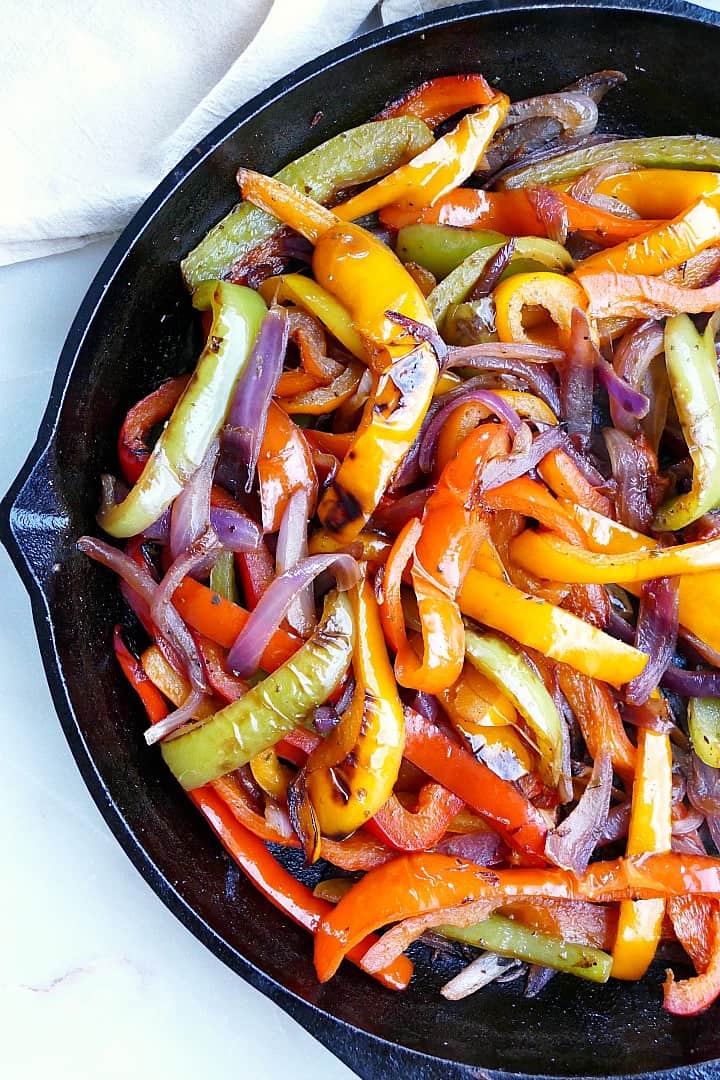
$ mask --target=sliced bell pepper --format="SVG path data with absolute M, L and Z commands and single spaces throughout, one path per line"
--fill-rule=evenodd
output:
M 720 768 L 720 700 L 716 698 L 691 698 L 688 703 L 688 728 L 693 748 L 698 757 L 706 764 L 714 768 Z
M 548 454 L 538 466 L 538 470 L 543 480 L 556 496 L 567 500 L 571 503 L 609 517 L 612 512 L 612 504 L 608 498 L 592 486 L 566 452 L 558 449 Z
M 614 770 L 627 782 L 634 777 L 637 759 L 636 749 L 626 734 L 621 717 L 611 692 L 607 686 L 586 676 L 566 665 L 557 665 L 557 675 L 560 688 L 567 699 L 580 727 L 585 743 L 594 760 L 604 747 L 610 755 Z
M 439 728 L 427 721 L 412 710 L 406 710 L 406 737 L 404 755 L 411 762 L 460 798 L 492 826 L 512 849 L 521 853 L 525 859 L 535 865 L 545 863 L 544 848 L 547 826 L 541 814 L 517 789 L 512 783 L 502 779 L 464 748 L 456 744 Z
M 188 625 L 225 648 L 230 648 L 247 622 L 250 613 L 243 608 L 225 599 L 211 589 L 190 577 L 185 577 L 173 595 L 173 603 Z M 302 640 L 280 628 L 273 635 L 261 658 L 262 670 L 273 671 L 295 653 L 302 644 Z
M 100 526 L 113 537 L 128 537 L 141 533 L 166 510 L 201 463 L 224 421 L 235 384 L 246 363 L 266 309 L 262 299 L 250 289 L 218 282 L 212 291 L 213 324 L 206 345 L 193 376 L 179 400 L 147 461 L 139 478 L 125 499 L 117 505 L 104 508 L 98 516 Z
M 280 393 L 282 389 L 278 383 L 278 403 L 289 415 L 324 415 L 333 412 L 345 403 L 358 391 L 365 368 L 360 361 L 351 361 L 328 386 L 316 385 L 297 390 L 295 394 Z M 287 375 L 302 375 L 302 372 L 286 372 Z
M 411 559 L 422 529 L 420 521 L 413 516 L 401 529 L 389 553 L 382 576 L 377 576 L 375 584 L 379 602 L 381 623 L 386 640 L 391 648 L 397 653 L 406 643 L 407 639 L 404 616 L 401 599 L 401 585 L 406 568 Z
M 396 253 L 403 263 L 415 263 L 430 271 L 438 281 L 442 280 L 474 253 L 488 248 L 495 251 L 509 239 L 501 232 L 477 230 L 473 231 L 452 226 L 429 224 L 411 224 L 400 228 L 396 240 Z
M 293 772 L 279 760 L 277 753 L 271 746 L 250 760 L 249 767 L 255 781 L 265 794 L 276 800 L 287 801 L 288 788 L 293 778 Z
M 572 543 L 584 545 L 584 533 L 570 514 L 547 489 L 543 484 L 523 476 L 483 493 L 483 502 L 491 508 L 510 510 L 535 519 L 546 528 L 562 535 Z
M 464 74 L 440 77 L 426 81 L 407 92 L 387 106 L 376 116 L 376 120 L 383 120 L 399 116 L 416 116 L 433 128 L 456 113 L 475 106 L 487 104 L 495 97 L 495 92 L 481 74 L 469 73 Z
M 298 881 L 277 862 L 262 842 L 240 824 L 220 797 L 207 786 L 190 792 L 190 798 L 199 809 L 231 856 L 256 888 L 276 907 L 303 928 L 315 934 L 320 922 L 332 909 L 332 905 L 314 896 L 310 889 Z M 397 961 L 376 976 L 386 987 L 397 990 L 406 988 L 412 974 L 412 964 L 404 957 L 399 957 Z M 368 948 L 377 940 L 374 936 L 348 952 L 348 958 L 357 965 Z
M 286 733 L 299 725 L 314 707 L 325 702 L 339 685 L 347 669 L 353 649 L 354 630 L 352 613 L 345 595 L 334 591 L 327 598 L 322 619 L 312 637 L 271 676 L 259 683 L 240 699 L 221 710 L 201 725 L 160 745 L 165 762 L 186 790 L 198 787 L 245 764 L 264 749 L 277 743 Z
M 276 177 L 286 184 L 308 194 L 321 203 L 330 201 L 335 193 L 356 184 L 365 183 L 393 170 L 433 143 L 432 134 L 427 125 L 413 115 L 368 123 L 341 133 L 280 170 Z M 191 292 L 204 280 L 222 278 L 230 273 L 234 264 L 253 247 L 272 236 L 279 228 L 275 218 L 247 204 L 238 205 L 210 231 L 182 262 L 182 271 L 187 286 Z
M 236 579 L 233 553 L 228 551 L 222 551 L 218 557 L 211 571 L 209 584 L 211 589 L 227 600 L 237 604 L 239 599 Z
M 168 419 L 188 383 L 189 376 L 183 375 L 165 382 L 129 410 L 123 423 L 118 440 L 118 458 L 123 475 L 129 485 L 137 482 L 151 453 L 148 443 L 148 439 L 153 428 Z
M 575 308 L 586 309 L 587 301 L 582 289 L 570 279 L 557 274 L 543 272 L 515 274 L 499 284 L 494 292 L 495 311 L 497 332 L 500 341 L 512 343 L 533 343 L 567 347 L 570 337 L 572 313 Z M 537 315 L 532 327 L 527 326 L 523 314 L 529 310 L 537 312 L 539 308 L 547 314 L 543 320 Z
M 627 855 L 640 855 L 650 852 L 670 851 L 671 837 L 672 781 L 672 759 L 669 735 L 640 728 L 638 735 L 637 765 L 633 787 L 627 849 Z M 637 901 L 624 901 L 621 905 L 616 939 L 613 951 L 612 973 L 615 978 L 634 980 L 642 978 L 654 957 L 660 938 L 666 903 L 662 898 Z
M 152 644 L 144 651 L 141 658 L 141 669 L 146 679 L 174 705 L 179 708 L 187 698 L 192 689 L 189 681 L 172 667 L 157 645 Z M 198 720 L 206 719 L 216 711 L 217 703 L 210 698 L 206 698 L 198 706 L 194 718 Z M 151 716 L 151 723 L 157 721 Z
M 555 705 L 542 682 L 520 655 L 502 639 L 491 634 L 466 630 L 466 654 L 468 661 L 502 690 L 523 717 L 540 755 L 539 772 L 543 781 L 553 788 L 557 786 L 562 770 L 562 721 Z
M 702 197 L 720 194 L 720 173 L 656 168 L 652 169 L 633 169 L 607 177 L 598 184 L 596 193 L 617 199 L 630 207 L 642 218 L 652 218 L 671 219 L 680 214 Z
M 665 329 L 665 355 L 669 381 L 678 417 L 694 465 L 692 487 L 689 492 L 675 497 L 660 507 L 655 517 L 654 526 L 659 531 L 675 531 L 683 529 L 720 504 L 720 383 L 713 328 L 710 324 L 704 334 L 700 335 L 687 315 L 679 315 L 668 320 Z
M 411 206 L 430 205 L 463 182 L 474 172 L 493 136 L 505 118 L 510 101 L 504 94 L 496 94 L 491 102 L 463 117 L 452 131 L 438 139 L 414 158 L 371 186 L 335 208 L 335 212 L 345 220 L 352 221 L 372 213 L 389 204 L 406 199 Z
M 348 313 L 332 294 L 312 279 L 300 274 L 287 274 L 269 278 L 257 289 L 267 304 L 274 300 L 279 303 L 290 302 L 298 305 L 318 318 L 334 336 L 358 359 L 364 360 L 365 354 L 363 343 Z
M 372 818 L 391 796 L 398 773 L 403 752 L 404 722 L 402 706 L 384 641 L 377 604 L 371 585 L 367 580 L 350 592 L 355 634 L 353 665 L 361 711 L 358 735 L 350 751 L 332 769 L 317 769 L 308 776 L 307 789 L 321 832 L 332 837 L 348 835 Z M 327 736 L 332 746 L 334 732 Z
M 487 920 L 469 927 L 455 927 L 451 925 L 440 925 L 434 931 L 450 939 L 503 956 L 515 957 L 525 962 L 544 966 L 594 982 L 605 983 L 611 975 L 612 957 L 607 953 L 587 945 L 577 945 L 524 926 L 521 922 L 501 915 L 492 915 Z
M 308 445 L 301 431 L 277 403 L 271 402 L 257 465 L 263 524 L 264 532 L 277 532 L 291 496 L 298 490 L 308 491 L 310 504 L 314 506 L 317 490 L 317 478 Z
M 381 210 L 380 219 L 389 228 L 398 230 L 413 224 L 437 224 L 483 230 L 495 230 L 501 233 L 516 236 L 547 236 L 547 227 L 538 214 L 527 191 L 490 191 L 459 187 L 429 206 L 419 203 L 398 203 Z M 552 192 L 553 196 L 561 206 L 570 230 L 592 233 L 599 241 L 612 243 L 642 234 L 657 225 L 657 221 L 622 217 L 577 200 L 561 192 Z
M 680 135 L 615 140 L 570 151 L 531 165 L 519 168 L 500 179 L 500 186 L 505 189 L 515 189 L 537 184 L 555 184 L 576 176 L 599 164 L 624 162 L 649 169 L 686 170 L 720 169 L 720 139 L 696 135 Z
M 658 275 L 683 263 L 706 248 L 716 244 L 720 241 L 720 194 L 702 198 L 672 220 L 614 247 L 596 253 L 576 264 L 574 275 L 581 280 L 584 275 L 611 272 L 626 274 Z
M 405 807 L 394 793 L 368 823 L 368 830 L 393 848 L 400 851 L 420 851 L 433 847 L 445 834 L 452 820 L 463 807 L 463 801 L 440 784 L 428 783 L 423 786 L 417 796 L 417 805 L 411 810 Z
M 114 651 L 120 666 L 126 678 L 136 691 L 142 702 L 151 723 L 155 723 L 166 716 L 168 712 L 166 701 L 146 673 L 141 663 L 130 651 L 125 644 L 122 635 L 122 626 L 118 625 L 114 627 L 113 640 Z
M 692 978 L 675 982 L 672 972 L 668 970 L 664 988 L 664 1009 L 675 1015 L 695 1015 L 707 1009 L 717 998 L 720 993 L 720 907 L 716 900 L 702 897 L 683 897 L 669 902 L 668 907 L 673 926 L 678 938 L 689 953 L 699 974 Z
M 504 581 L 471 569 L 460 593 L 459 600 L 461 610 L 476 621 L 508 635 L 526 647 L 531 648 L 554 660 L 566 663 L 582 673 L 619 687 L 638 675 L 647 664 L 647 656 L 633 647 L 619 641 L 569 612 L 538 597 L 530 596 Z
M 602 554 L 575 547 L 550 533 L 540 533 L 528 529 L 512 541 L 510 547 L 511 557 L 523 569 L 551 580 L 569 583 L 604 584 L 621 584 L 645 581 L 661 576 L 673 576 L 696 574 L 720 568 L 720 540 L 683 544 L 668 548 L 633 551 L 622 554 Z
M 583 274 L 580 280 L 588 301 L 588 313 L 598 320 L 614 320 L 619 326 L 619 332 L 624 332 L 627 323 L 622 320 L 653 318 L 679 314 L 693 314 L 716 311 L 720 305 L 720 282 L 715 281 L 711 284 L 697 288 L 687 288 L 658 277 L 636 274 L 622 274 L 612 271 Z
M 324 982 L 333 976 L 344 956 L 371 931 L 396 921 L 479 901 L 494 901 L 500 906 L 511 900 L 539 897 L 561 900 L 587 900 L 595 903 L 696 894 L 718 895 L 720 891 L 720 860 L 707 856 L 669 853 L 631 857 L 610 862 L 592 863 L 581 877 L 565 870 L 544 868 L 484 869 L 461 859 L 434 853 L 401 856 L 368 874 L 350 890 L 321 922 L 315 938 L 315 967 L 320 981 Z

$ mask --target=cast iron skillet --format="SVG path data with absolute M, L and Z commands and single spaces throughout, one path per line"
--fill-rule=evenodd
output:
M 172 911 L 221 959 L 279 1004 L 364 1078 L 403 1076 L 446 1078 L 636 1074 L 668 1069 L 688 1079 L 718 1075 L 720 1034 L 714 1013 L 694 1019 L 674 1019 L 662 1011 L 658 969 L 639 986 L 612 982 L 603 988 L 560 976 L 535 1001 L 522 998 L 516 983 L 451 1005 L 437 994 L 449 966 L 419 947 L 416 984 L 406 994 L 392 994 L 348 965 L 327 986 L 319 986 L 312 970 L 310 940 L 248 886 L 163 766 L 158 752 L 144 747 L 140 709 L 111 656 L 111 626 L 125 614 L 108 574 L 74 552 L 74 539 L 94 528 L 99 474 L 115 466 L 114 440 L 126 408 L 165 377 L 191 367 L 199 351 L 195 321 L 177 269 L 180 259 L 236 200 L 234 175 L 239 162 L 268 173 L 337 132 L 365 119 L 406 87 L 438 74 L 480 70 L 515 98 L 559 87 L 586 72 L 610 66 L 628 72 L 629 85 L 609 96 L 603 108 L 604 125 L 623 132 L 720 134 L 720 83 L 716 77 L 720 16 L 686 4 L 651 0 L 549 6 L 521 1 L 505 6 L 488 0 L 438 12 L 369 34 L 302 68 L 239 110 L 193 150 L 150 197 L 110 252 L 82 304 L 63 350 L 48 407 L 34 448 L 2 506 L 2 537 L 29 591 L 45 668 L 60 720 L 83 777 L 105 819 L 136 867 Z

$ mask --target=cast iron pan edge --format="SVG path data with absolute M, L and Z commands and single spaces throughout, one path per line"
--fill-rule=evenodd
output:
M 508 5 L 492 0 L 438 11 L 369 33 L 313 61 L 266 90 L 218 126 L 172 170 L 135 215 L 106 258 L 81 305 L 62 350 L 48 405 L 33 449 L 0 507 L 0 536 L 29 593 L 43 663 L 58 716 L 85 783 L 109 827 L 141 875 L 185 926 L 223 961 L 278 1004 L 361 1076 L 371 1078 L 412 1075 L 422 1080 L 489 1078 L 504 1080 L 529 1074 L 482 1069 L 455 1063 L 392 1044 L 321 1010 L 280 984 L 228 946 L 215 930 L 191 907 L 155 865 L 113 801 L 76 722 L 60 662 L 46 594 L 48 579 L 53 574 L 54 536 L 64 523 L 48 481 L 50 473 L 48 466 L 60 412 L 75 362 L 99 303 L 137 237 L 186 176 L 234 130 L 290 90 L 368 48 L 474 15 L 493 12 L 542 10 L 549 5 L 521 1 Z M 599 0 L 562 4 L 568 8 L 616 8 L 626 11 L 654 13 L 720 26 L 720 14 L 682 2 L 616 0 L 608 5 Z M 706 1080 L 719 1074 L 716 1064 L 708 1063 L 642 1074 L 646 1080 L 674 1075 L 689 1080 Z M 46 505 L 38 504 L 38 492 L 45 492 Z

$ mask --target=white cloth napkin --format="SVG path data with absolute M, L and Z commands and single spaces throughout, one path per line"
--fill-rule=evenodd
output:
M 0 66 L 2 157 L 0 172 L 0 265 L 66 250 L 120 229 L 156 184 L 197 141 L 236 108 L 286 73 L 356 34 L 375 5 L 373 0 L 99 0 L 64 0 L 56 5 L 43 0 L 24 0 L 8 10 L 0 40 Z

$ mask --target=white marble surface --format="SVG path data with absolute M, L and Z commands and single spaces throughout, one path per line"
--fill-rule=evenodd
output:
M 56 718 L 39 659 L 27 596 L 4 551 L 0 551 L 0 668 L 3 774 L 0 795 L 2 866 L 0 880 L 0 1075 L 10 1080 L 126 1080 L 131 1076 L 195 1080 L 199 1077 L 239 1076 L 254 1080 L 316 1080 L 344 1080 L 353 1074 L 280 1010 L 223 965 L 174 918 L 136 872 L 112 836 L 85 789 Z M 58 353 L 80 300 L 109 246 L 97 243 L 83 250 L 0 270 L 0 494 L 6 491 L 32 444 L 46 402 Z

